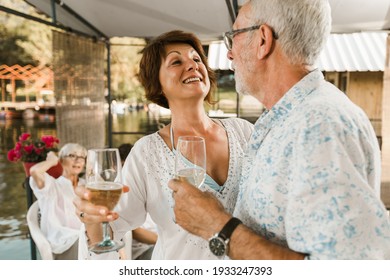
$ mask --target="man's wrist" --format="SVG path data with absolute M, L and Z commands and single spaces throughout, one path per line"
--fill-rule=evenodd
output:
M 235 217 L 231 217 L 228 221 L 219 232 L 216 232 L 209 240 L 209 246 L 210 250 L 215 256 L 220 257 L 224 256 L 224 255 L 228 254 L 229 248 L 229 242 L 232 235 L 235 230 L 242 222 L 241 220 Z
M 222 229 L 231 218 L 232 217 L 231 215 L 226 213 L 222 213 L 219 217 L 215 219 L 215 222 L 212 227 L 209 228 L 208 234 L 206 239 L 209 240 L 216 232 L 220 232 Z

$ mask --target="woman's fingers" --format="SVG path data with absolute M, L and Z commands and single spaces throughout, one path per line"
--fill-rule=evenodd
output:
M 123 188 L 122 192 L 123 190 L 123 193 L 126 193 L 130 191 L 130 187 L 124 185 Z
M 114 220 L 118 217 L 116 213 L 109 212 L 107 208 L 103 206 L 98 206 L 93 204 L 89 202 L 90 194 L 89 190 L 82 186 L 79 186 L 75 188 L 76 197 L 73 202 L 75 206 L 76 210 L 76 214 L 80 219 L 84 223 L 99 223 L 105 221 L 109 221 Z

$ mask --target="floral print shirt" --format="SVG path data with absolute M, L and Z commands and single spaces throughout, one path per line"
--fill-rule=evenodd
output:
M 326 81 L 319 70 L 313 70 L 285 94 L 283 98 L 270 110 L 265 112 L 257 121 L 251 138 L 248 144 L 248 153 L 244 161 L 239 194 L 234 215 L 242 220 L 248 226 L 267 239 L 298 252 L 305 253 L 308 259 L 390 259 L 390 222 L 384 206 L 379 197 L 380 191 L 380 152 L 377 139 L 369 120 L 362 110 L 351 102 L 342 92 Z

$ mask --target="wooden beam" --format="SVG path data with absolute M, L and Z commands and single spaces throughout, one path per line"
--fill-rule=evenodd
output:
M 382 157 L 382 183 L 381 196 L 387 208 L 390 209 L 390 38 L 388 35 L 387 40 L 387 46 L 385 66 L 383 81 L 382 109 L 382 151 L 381 149 Z

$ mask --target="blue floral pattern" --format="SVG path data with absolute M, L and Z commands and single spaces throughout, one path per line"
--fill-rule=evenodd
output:
M 390 259 L 390 222 L 384 206 L 380 199 L 380 152 L 375 133 L 367 117 L 362 110 L 351 102 L 342 92 L 326 81 L 320 71 L 314 70 L 288 91 L 285 95 L 271 110 L 264 112 L 255 124 L 255 129 L 248 144 L 248 152 L 244 161 L 239 195 L 234 215 L 239 218 L 248 226 L 267 239 L 298 252 L 306 254 L 308 259 Z

